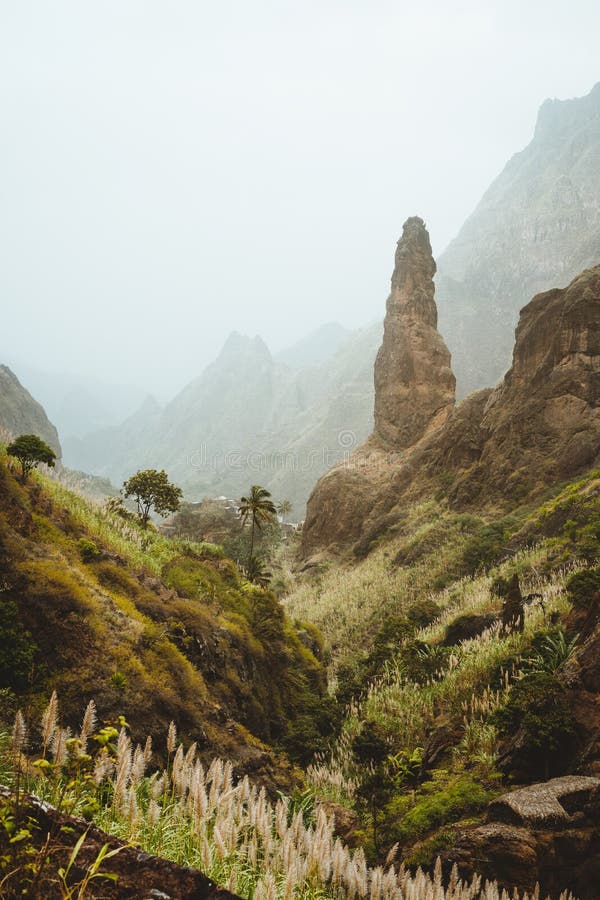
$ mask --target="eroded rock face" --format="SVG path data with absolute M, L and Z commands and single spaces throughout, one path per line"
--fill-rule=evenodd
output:
M 433 277 L 436 270 L 428 233 L 421 218 L 411 217 L 404 224 L 402 238 L 398 241 L 390 294 L 387 301 L 383 341 L 377 356 L 374 369 L 375 391 L 374 417 L 375 421 L 374 435 L 385 445 L 396 450 L 412 446 L 433 423 L 441 425 L 454 403 L 455 380 L 450 367 L 450 354 L 437 330 L 437 310 L 435 302 Z
M 524 496 L 554 481 L 571 477 L 594 465 L 600 450 L 600 265 L 582 272 L 566 289 L 557 289 L 537 295 L 522 311 L 517 329 L 512 366 L 501 384 L 489 397 L 480 425 L 482 447 L 479 461 L 463 477 L 455 492 L 455 499 L 463 503 L 492 492 L 508 497 Z M 439 441 L 443 446 L 446 436 L 442 434 Z
M 444 865 L 449 868 L 456 863 L 462 876 L 476 871 L 489 879 L 495 879 L 508 890 L 532 891 L 540 883 L 542 897 L 547 893 L 557 897 L 562 890 L 570 890 L 581 900 L 597 900 L 600 880 L 600 779 L 580 776 L 566 776 L 520 789 L 504 795 L 490 804 L 487 824 L 463 829 L 452 848 L 443 854 Z
M 599 464 L 600 457 L 600 265 L 582 272 L 567 288 L 551 290 L 535 297 L 521 312 L 511 368 L 498 388 L 478 391 L 452 409 L 445 406 L 442 423 L 433 418 L 412 446 L 386 450 L 377 433 L 341 467 L 333 470 L 319 481 L 310 499 L 303 540 L 305 556 L 331 546 L 338 548 L 354 544 L 364 555 L 373 539 L 380 537 L 394 508 L 437 490 L 441 479 L 450 479 L 449 501 L 456 509 L 482 508 L 487 504 L 535 497 L 553 483 L 572 478 Z

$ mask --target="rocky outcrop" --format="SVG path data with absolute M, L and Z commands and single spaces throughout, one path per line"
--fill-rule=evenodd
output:
M 59 460 L 62 452 L 56 428 L 49 420 L 43 408 L 21 384 L 15 374 L 6 365 L 0 365 L 0 426 L 15 436 L 22 434 L 36 434 L 41 438 L 52 448 Z
M 517 498 L 532 494 L 555 481 L 572 477 L 594 464 L 600 451 L 600 266 L 582 272 L 566 289 L 556 289 L 536 296 L 522 311 L 517 329 L 512 366 L 499 387 L 488 397 L 479 428 L 482 446 L 478 461 L 461 475 L 451 493 L 451 499 L 462 505 L 480 498 L 482 494 Z M 440 434 L 438 446 L 453 451 L 453 441 L 445 434 Z
M 452 353 L 459 397 L 487 385 L 495 385 L 509 364 L 514 330 L 520 310 L 533 294 L 567 284 L 583 269 L 600 263 L 600 98 L 600 82 L 587 96 L 566 100 L 546 100 L 540 108 L 533 138 L 527 147 L 512 157 L 438 261 L 437 294 L 441 330 Z
M 110 873 L 114 878 L 97 877 L 89 882 L 84 896 L 106 900 L 152 900 L 237 900 L 236 895 L 218 887 L 197 869 L 180 866 L 170 861 L 144 852 L 136 847 L 118 840 L 80 818 L 63 814 L 48 804 L 28 795 L 20 800 L 20 813 L 31 829 L 34 848 L 39 854 L 43 847 L 48 857 L 41 879 L 34 888 L 36 897 L 42 897 L 46 900 L 57 900 L 67 895 L 60 889 L 54 874 L 60 867 L 66 868 L 77 841 L 85 834 L 83 842 L 69 871 L 69 886 L 78 886 L 105 846 L 116 854 L 105 860 L 99 869 L 99 873 Z M 12 893 L 3 896 L 34 896 L 27 892 L 31 875 L 25 861 L 21 870 L 17 866 L 4 880 L 2 885 Z M 0 798 L 10 798 L 11 794 L 6 788 L 0 787 Z M 0 847 L 5 842 L 0 835 Z
M 445 414 L 445 420 L 435 428 L 430 427 L 410 448 L 386 451 L 376 433 L 359 451 L 320 480 L 311 496 L 303 536 L 303 547 L 306 557 L 328 547 L 344 547 L 354 543 L 362 556 L 371 542 L 385 531 L 381 524 L 393 520 L 393 509 L 437 488 L 444 479 L 449 500 L 455 508 L 481 508 L 488 504 L 534 497 L 553 483 L 573 477 L 598 463 L 600 456 L 600 266 L 581 272 L 566 289 L 555 289 L 536 296 L 521 312 L 515 343 L 512 366 L 497 389 L 479 391 Z
M 376 359 L 374 370 L 375 395 L 374 414 L 374 435 L 385 446 L 397 449 L 411 447 L 430 427 L 442 424 L 454 404 L 455 379 L 450 366 L 450 355 L 437 329 L 437 310 L 435 302 L 433 277 L 436 269 L 428 233 L 422 220 L 412 216 L 404 223 L 402 238 L 398 241 L 390 294 L 387 301 L 383 340 Z
M 557 898 L 562 891 L 569 890 L 581 900 L 596 900 L 600 874 L 600 779 L 580 776 L 566 776 L 513 791 L 492 802 L 488 810 L 488 821 L 485 825 L 462 829 L 452 847 L 443 853 L 443 862 L 448 869 L 456 863 L 461 876 L 470 876 L 474 870 L 489 879 L 497 879 L 500 885 L 508 890 L 533 891 L 538 882 L 543 896 L 547 893 Z

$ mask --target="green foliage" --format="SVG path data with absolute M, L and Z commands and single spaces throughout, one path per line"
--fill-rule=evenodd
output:
M 94 541 L 82 537 L 77 543 L 78 549 L 82 559 L 85 562 L 91 562 L 98 558 L 101 554 L 101 552 Z
M 543 632 L 535 636 L 532 642 L 532 654 L 527 661 L 527 666 L 530 672 L 539 672 L 556 675 L 572 657 L 576 651 L 579 638 L 577 633 L 570 638 L 562 627 L 548 633 Z
M 139 471 L 123 483 L 123 492 L 125 497 L 133 497 L 137 505 L 139 518 L 143 528 L 147 526 L 152 508 L 160 515 L 165 515 L 170 512 L 175 512 L 179 507 L 183 493 L 181 489 L 170 483 L 167 474 L 164 470 L 147 469 Z
M 501 735 L 508 737 L 519 733 L 519 753 L 523 764 L 532 770 L 543 766 L 542 771 L 548 772 L 566 758 L 565 753 L 570 744 L 574 730 L 574 719 L 569 699 L 563 686 L 555 675 L 547 671 L 535 671 L 524 676 L 512 686 L 505 704 L 496 710 L 492 718 Z
M 54 467 L 55 463 L 56 455 L 52 449 L 39 436 L 32 434 L 18 436 L 6 449 L 7 454 L 17 459 L 21 466 L 21 479 L 24 484 L 30 471 L 40 463 L 43 463 L 50 467 Z
M 19 616 L 19 611 L 16 603 L 3 597 L 0 592 L 0 683 L 3 687 L 18 691 L 24 690 L 28 682 L 37 648 L 29 631 L 24 628 Z
M 467 572 L 472 573 L 486 569 L 498 561 L 508 542 L 511 535 L 517 527 L 517 519 L 507 516 L 497 521 L 481 525 L 469 540 L 463 552 L 462 561 Z
M 577 572 L 570 577 L 566 584 L 566 588 L 569 598 L 575 606 L 585 609 L 590 609 L 597 600 L 596 596 L 600 590 L 600 568 L 591 568 Z
M 385 829 L 386 837 L 389 842 L 411 842 L 441 827 L 458 821 L 467 816 L 471 816 L 484 810 L 492 798 L 497 795 L 498 789 L 493 786 L 485 784 L 467 772 L 451 773 L 445 770 L 434 770 L 430 781 L 423 784 L 414 795 L 402 795 L 397 797 L 385 808 Z
M 249 494 L 240 499 L 240 511 L 242 526 L 250 519 L 251 527 L 251 538 L 248 559 L 252 559 L 254 552 L 254 543 L 255 529 L 261 529 L 263 525 L 270 524 L 276 521 L 277 509 L 268 490 L 258 485 L 252 485 Z

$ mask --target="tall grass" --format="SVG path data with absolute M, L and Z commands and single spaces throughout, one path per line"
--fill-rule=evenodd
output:
M 509 900 L 505 891 L 477 876 L 467 882 L 460 880 L 455 868 L 445 886 L 439 861 L 432 875 L 394 867 L 389 860 L 387 864 L 369 868 L 362 850 L 350 850 L 334 833 L 333 824 L 322 806 L 311 812 L 286 796 L 270 803 L 263 789 L 251 784 L 248 778 L 235 779 L 231 764 L 215 758 L 206 769 L 197 757 L 195 744 L 186 749 L 177 742 L 175 725 L 169 729 L 166 768 L 148 774 L 152 755 L 151 744 L 133 746 L 124 728 L 94 732 L 94 704 L 88 705 L 80 733 L 74 736 L 59 726 L 57 697 L 53 696 L 39 723 L 30 723 L 40 732 L 43 747 L 40 761 L 32 766 L 26 759 L 26 726 L 20 712 L 1 760 L 3 780 L 11 782 L 16 791 L 27 790 L 74 813 L 95 808 L 94 822 L 109 833 L 176 862 L 200 868 L 210 879 L 245 898 L 260 900 L 282 900 L 322 898 L 388 900 Z M 566 891 L 560 900 L 573 900 Z

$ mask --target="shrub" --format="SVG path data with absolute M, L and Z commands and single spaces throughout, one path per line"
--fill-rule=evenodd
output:
M 569 598 L 575 606 L 587 609 L 592 607 L 594 600 L 594 596 L 600 589 L 600 568 L 591 568 L 576 573 L 569 578 L 566 584 L 566 588 Z
M 101 552 L 94 541 L 82 537 L 77 543 L 77 546 L 81 557 L 84 562 L 91 562 L 98 558 L 101 554 Z
M 469 540 L 463 552 L 462 562 L 468 572 L 474 572 L 480 569 L 486 569 L 498 561 L 509 540 L 517 525 L 516 520 L 512 517 L 508 516 L 497 521 L 481 526 Z
M 422 785 L 415 795 L 413 801 L 412 797 L 405 795 L 394 799 L 386 808 L 386 821 L 389 840 L 403 842 L 412 841 L 438 828 L 458 821 L 465 816 L 476 814 L 485 808 L 489 802 L 497 793 L 496 789 L 485 785 L 468 773 L 460 773 L 453 775 L 444 770 L 434 770 L 432 780 Z
M 532 771 L 543 771 L 548 778 L 550 772 L 564 767 L 567 761 L 567 753 L 573 737 L 574 723 L 570 702 L 565 690 L 555 675 L 550 672 L 536 671 L 528 674 L 514 684 L 510 691 L 507 702 L 496 710 L 491 719 L 503 737 L 513 737 L 518 735 L 514 752 L 511 752 L 511 764 Z

